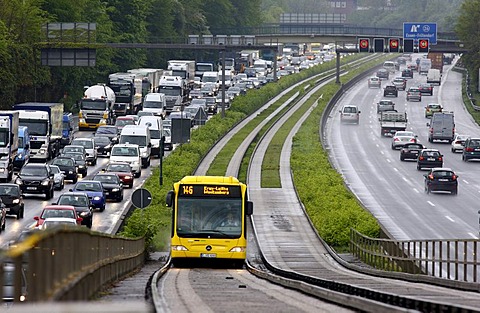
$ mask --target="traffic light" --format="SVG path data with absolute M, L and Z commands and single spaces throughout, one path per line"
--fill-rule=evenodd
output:
M 389 52 L 394 53 L 398 53 L 399 51 L 400 42 L 398 38 L 390 38 L 389 41 L 389 47 L 388 45 Z
M 412 39 L 403 39 L 403 52 L 406 53 L 413 53 L 414 51 L 414 40 Z
M 420 39 L 418 45 L 418 52 L 421 53 L 428 53 L 429 51 L 429 40 L 427 39 Z
M 367 38 L 360 38 L 359 41 L 359 45 L 358 43 L 359 48 L 359 52 L 369 52 L 370 48 L 369 43 L 369 39 Z
M 385 52 L 385 40 L 382 38 L 374 38 L 374 52 L 378 53 L 382 53 Z

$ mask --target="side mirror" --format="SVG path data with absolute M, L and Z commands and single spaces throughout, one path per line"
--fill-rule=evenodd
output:
M 30 145 L 28 144 L 25 145 L 25 150 L 29 150 L 30 149 Z
M 86 153 L 86 156 L 89 156 L 89 153 Z
M 166 198 L 166 204 L 168 207 L 172 207 L 174 200 L 174 192 L 175 191 L 171 190 L 167 193 Z
M 71 192 L 73 192 L 73 189 L 71 188 L 68 190 Z
M 57 203 L 55 202 L 50 203 L 53 205 L 57 205 Z
M 430 127 L 430 122 L 427 122 L 426 125 L 428 127 Z
M 39 220 L 39 216 L 34 216 L 34 220 L 38 221 Z
M 152 144 L 149 142 L 147 146 L 149 148 L 151 148 Z
M 81 217 L 79 217 L 75 220 L 79 223 L 81 223 L 83 220 L 83 218 Z

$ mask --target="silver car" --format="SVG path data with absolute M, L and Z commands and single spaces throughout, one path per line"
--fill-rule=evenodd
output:
M 50 167 L 52 171 L 54 174 L 54 189 L 57 190 L 63 190 L 64 186 L 65 175 L 62 172 L 58 166 L 54 165 L 50 165 Z
M 417 138 L 418 136 L 414 133 L 410 131 L 396 131 L 392 139 L 391 148 L 394 150 L 403 147 L 405 144 L 410 143 L 418 143 Z

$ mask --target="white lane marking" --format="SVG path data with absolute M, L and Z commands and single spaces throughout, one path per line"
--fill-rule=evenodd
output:
M 477 239 L 479 238 L 474 234 L 470 232 L 468 233 L 472 238 Z
M 386 159 L 387 162 L 390 163 L 391 163 L 390 159 Z
M 404 177 L 401 178 L 406 182 L 408 182 L 408 180 Z
M 455 222 L 451 217 L 447 216 L 445 216 L 446 218 L 452 222 Z
M 466 184 L 469 184 L 469 182 L 465 180 L 461 180 Z
M 415 188 L 412 189 L 417 193 L 420 193 L 420 191 Z
M 435 207 L 435 203 L 434 205 L 431 201 L 427 201 L 427 203 L 431 205 L 433 207 Z

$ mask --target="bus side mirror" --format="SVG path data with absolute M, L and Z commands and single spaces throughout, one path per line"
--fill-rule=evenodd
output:
M 167 193 L 166 198 L 166 204 L 168 207 L 172 207 L 173 203 L 174 196 L 174 192 L 175 191 L 171 190 Z
M 246 204 L 246 215 L 249 216 L 253 214 L 253 202 L 249 201 L 247 201 Z

